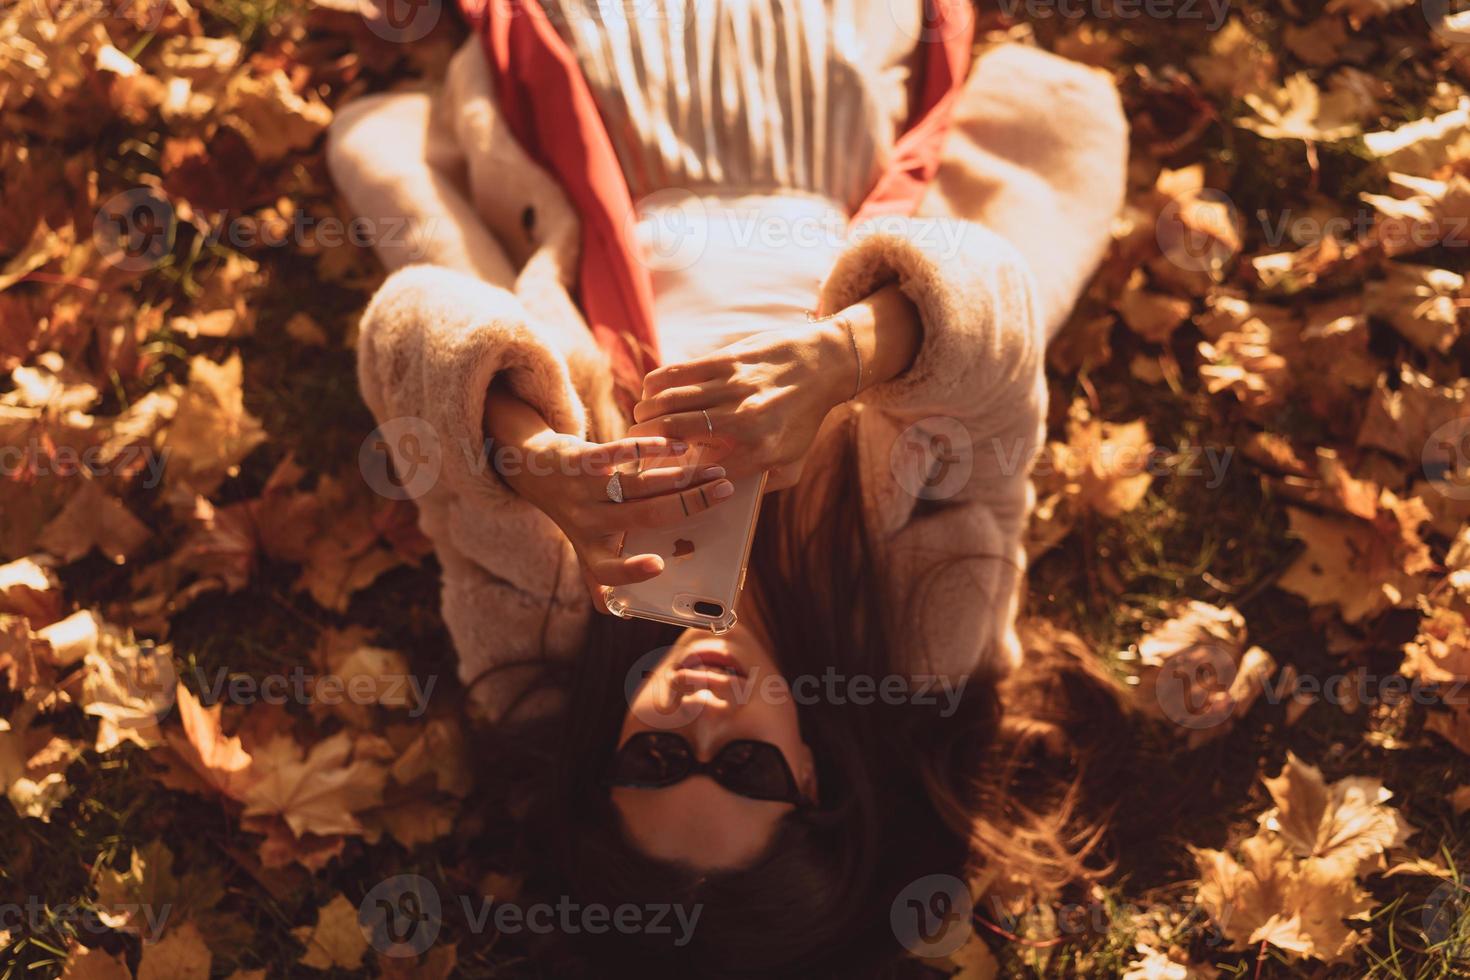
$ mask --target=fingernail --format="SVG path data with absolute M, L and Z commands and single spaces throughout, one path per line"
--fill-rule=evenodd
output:
M 713 487 L 711 494 L 717 500 L 727 498 L 734 494 L 735 489 L 732 483 L 728 481 L 722 481 Z
M 688 443 L 680 440 L 674 440 L 669 443 L 669 447 L 672 452 L 676 454 L 684 454 L 689 448 Z
M 698 478 L 702 480 L 713 480 L 725 476 L 726 470 L 721 466 L 711 466 L 699 471 Z

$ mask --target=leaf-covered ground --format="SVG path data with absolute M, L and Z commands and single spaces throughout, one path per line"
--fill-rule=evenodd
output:
M 484 896 L 514 901 L 518 870 L 498 851 L 467 760 L 452 654 L 437 615 L 436 570 L 408 503 L 383 494 L 353 373 L 355 319 L 383 274 L 367 246 L 391 229 L 353 227 L 324 170 L 322 133 L 336 109 L 361 93 L 434 79 L 463 32 L 446 12 L 410 42 L 357 11 L 262 0 L 22 0 L 0 12 L 0 681 L 0 977 L 520 976 L 528 939 L 474 924 Z M 1038 43 L 1114 75 L 1134 129 L 1129 201 L 1107 261 L 1051 355 L 1052 440 L 1038 469 L 1029 614 L 1081 635 L 1120 676 L 1151 723 L 1118 793 L 1117 874 L 1078 895 L 978 903 L 976 939 L 934 975 L 1190 977 L 1443 977 L 1470 974 L 1470 883 L 1462 881 L 1470 791 L 1470 409 L 1465 273 L 1470 260 L 1470 22 L 1444 3 L 1371 0 L 1225 5 L 1032 1 L 986 13 L 983 36 Z M 383 880 L 421 874 L 447 896 L 438 941 L 419 956 L 385 956 L 358 928 L 358 909 Z

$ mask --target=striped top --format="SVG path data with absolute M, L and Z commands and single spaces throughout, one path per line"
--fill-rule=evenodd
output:
M 909 62 L 921 30 L 921 5 L 913 0 L 543 0 L 549 17 L 579 61 L 635 200 L 673 187 L 694 192 L 808 192 L 834 201 L 854 212 L 884 167 L 907 113 Z

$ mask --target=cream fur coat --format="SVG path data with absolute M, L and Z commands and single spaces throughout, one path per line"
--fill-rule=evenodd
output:
M 907 671 L 957 676 L 1006 671 L 1021 655 L 1014 627 L 1024 559 L 1020 540 L 1033 500 L 1028 469 L 1044 435 L 1043 349 L 1102 255 L 1123 193 L 1127 131 L 1115 90 L 1103 74 L 1031 48 L 1002 44 L 980 53 L 956 110 L 940 172 L 917 217 L 892 220 L 844 249 L 820 292 L 823 310 L 841 309 L 895 278 L 921 314 L 925 337 L 909 371 L 832 413 L 812 449 L 818 457 L 838 415 L 855 411 L 866 520 L 901 584 L 957 551 L 1012 559 L 959 564 L 936 583 L 911 627 Z M 443 611 L 467 683 L 498 663 L 575 654 L 593 611 L 570 545 L 552 522 L 502 483 L 483 458 L 482 413 L 489 383 L 498 373 L 557 430 L 601 441 L 619 436 L 627 425 L 613 402 L 605 360 L 567 293 L 576 269 L 578 220 L 558 186 L 520 147 L 496 112 L 484 53 L 473 37 L 458 51 L 437 91 L 363 97 L 341 110 L 330 131 L 329 166 L 354 213 L 366 219 L 409 226 L 376 248 L 391 273 L 362 316 L 358 372 L 363 396 L 380 424 L 407 417 L 438 441 L 437 479 L 416 494 L 421 526 L 434 543 L 443 570 Z M 520 693 L 526 676 L 519 667 L 473 687 L 478 704 L 492 720 Z M 925 444 L 930 433 L 950 440 L 970 470 L 959 485 L 928 456 L 894 444 Z M 927 479 L 942 499 L 922 501 Z

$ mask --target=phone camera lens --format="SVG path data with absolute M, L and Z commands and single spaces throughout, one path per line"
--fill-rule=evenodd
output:
M 710 618 L 717 618 L 724 614 L 724 607 L 718 603 L 706 601 L 695 601 L 692 607 L 695 613 Z

